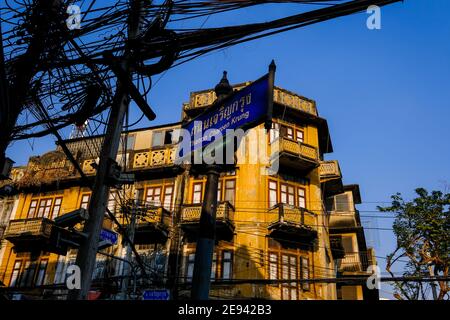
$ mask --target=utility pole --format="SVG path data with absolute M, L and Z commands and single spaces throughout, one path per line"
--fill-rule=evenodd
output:
M 69 291 L 68 300 L 86 300 L 92 281 L 92 276 L 96 261 L 99 237 L 106 209 L 106 205 L 109 193 L 109 188 L 107 181 L 112 165 L 116 158 L 119 146 L 120 136 L 122 131 L 124 118 L 130 102 L 130 98 L 125 85 L 120 79 L 117 79 L 116 86 L 116 90 L 103 144 L 93 190 L 89 206 L 89 219 L 86 223 L 83 231 L 86 235 L 86 237 L 79 247 L 76 261 L 76 265 L 80 268 L 81 274 L 81 288 Z M 130 70 L 131 72 L 130 64 L 133 51 L 130 47 L 130 42 L 134 41 L 138 34 L 141 20 L 142 10 L 142 0 L 131 0 L 131 11 L 128 23 L 128 42 L 120 67 L 128 79 L 124 79 L 125 81 L 131 81 Z
M 211 277 L 212 260 L 215 246 L 216 221 L 217 201 L 217 194 L 220 171 L 220 166 L 216 164 L 206 165 L 207 182 L 206 180 L 205 194 L 202 205 L 198 237 L 196 247 L 193 276 L 191 298 L 197 300 L 207 300 L 209 296 Z M 223 76 L 220 82 L 215 88 L 216 96 L 219 101 L 232 92 L 232 88 L 229 83 L 226 76 L 226 71 Z
M 125 259 L 128 263 L 124 265 L 122 281 L 121 296 L 123 300 L 127 299 L 127 293 L 129 284 L 129 280 L 131 272 L 131 263 L 133 251 L 132 250 L 132 243 L 134 242 L 134 238 L 136 222 L 136 215 L 138 211 L 138 207 L 143 191 L 142 189 L 137 189 L 134 202 L 132 200 L 131 210 L 130 214 L 131 214 L 129 227 L 128 232 L 128 236 L 131 243 L 127 243 Z

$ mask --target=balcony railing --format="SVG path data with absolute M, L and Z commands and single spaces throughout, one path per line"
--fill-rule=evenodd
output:
M 342 176 L 338 161 L 336 160 L 329 161 L 320 161 L 319 171 L 320 181 L 323 187 L 323 190 L 326 198 L 344 192 L 342 180 Z
M 373 258 L 374 257 L 372 248 L 367 251 L 355 252 L 349 252 L 351 253 L 346 252 L 344 257 L 336 260 L 339 272 L 366 272 L 368 267 L 368 266 L 372 265 L 376 263 Z
M 271 231 L 271 235 L 285 239 L 309 239 L 311 240 L 317 237 L 317 220 L 315 214 L 305 209 L 285 204 L 277 204 L 269 210 L 268 214 L 269 230 Z
M 234 230 L 234 207 L 227 201 L 218 203 L 216 214 L 216 224 L 217 238 L 222 239 L 228 239 L 232 238 Z M 198 229 L 200 220 L 202 204 L 189 204 L 191 205 L 186 205 L 182 208 L 181 219 L 181 226 L 186 232 L 191 233 L 195 233 Z
M 132 154 L 132 158 L 128 164 L 126 169 L 131 170 L 154 169 L 167 167 L 175 165 L 175 159 L 177 147 L 178 146 L 172 145 L 168 147 L 154 148 L 146 150 L 139 151 Z M 87 159 L 83 161 L 82 169 L 84 173 L 88 175 L 92 175 L 96 173 L 96 169 L 92 166 L 99 160 L 95 159 Z
M 355 214 L 355 211 L 330 211 L 329 222 L 330 228 L 350 228 L 357 227 L 358 225 Z
M 337 179 L 342 178 L 342 176 L 339 165 L 337 160 L 333 160 L 329 161 L 322 161 L 320 162 L 319 173 L 321 181 L 323 180 L 332 179 Z
M 177 147 L 178 146 L 172 146 L 159 149 L 152 149 L 145 151 L 141 151 L 134 154 L 133 165 L 133 169 L 144 168 L 151 168 L 156 167 L 169 166 L 174 165 Z
M 141 224 L 151 223 L 158 224 L 169 225 L 170 223 L 170 212 L 164 208 L 162 207 L 155 207 L 153 208 L 147 208 L 142 216 L 138 220 L 138 225 Z
M 318 155 L 317 148 L 313 146 L 300 142 L 298 142 L 286 137 L 280 137 L 277 144 L 276 142 L 271 144 L 271 159 L 275 161 L 280 161 L 280 164 L 286 166 L 299 170 L 306 171 L 311 170 L 319 166 Z
M 171 223 L 171 217 L 170 212 L 161 206 L 147 206 L 144 208 L 139 208 L 137 212 L 137 217 L 135 227 L 135 237 L 134 242 L 137 244 L 163 243 L 167 240 Z M 129 224 L 129 219 L 122 219 L 123 226 Z
M 5 239 L 6 239 L 14 243 L 18 239 L 25 238 L 29 240 L 41 238 L 50 238 L 53 223 L 51 220 L 44 218 L 32 218 L 34 219 L 29 219 L 11 220 L 8 227 L 5 232 Z
M 280 148 L 280 152 L 285 152 L 316 162 L 318 158 L 317 151 L 318 150 L 314 147 L 306 144 L 305 143 L 297 142 L 288 138 L 282 138 L 280 142 L 281 143 Z
M 317 116 L 317 111 L 316 107 L 315 102 L 311 100 L 289 91 L 281 88 L 275 87 L 274 90 L 274 102 L 281 105 L 286 106 L 292 109 L 308 113 Z M 184 112 L 189 112 L 196 109 L 202 109 L 209 106 L 216 100 L 216 96 L 214 90 L 207 90 L 191 93 L 190 102 L 183 105 Z M 234 90 L 238 90 L 251 83 L 249 82 L 234 86 Z

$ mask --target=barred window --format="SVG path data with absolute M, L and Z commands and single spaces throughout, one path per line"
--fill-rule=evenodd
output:
M 274 280 L 278 279 L 278 258 L 277 254 L 271 253 L 269 255 L 269 279 Z

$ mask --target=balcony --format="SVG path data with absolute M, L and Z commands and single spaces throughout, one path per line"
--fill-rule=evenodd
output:
M 331 211 L 330 214 L 329 223 L 329 227 L 332 229 L 339 229 L 356 228 L 358 225 L 355 214 L 357 212 L 347 211 Z
M 175 161 L 177 146 L 171 144 L 170 146 L 154 148 L 130 153 L 130 160 L 125 170 L 130 172 L 137 171 L 145 171 L 153 174 L 156 172 L 164 172 L 168 169 L 172 169 L 176 168 Z M 96 169 L 92 165 L 99 161 L 96 159 L 85 159 L 82 164 L 82 170 L 87 175 L 96 175 Z
M 169 234 L 169 228 L 171 224 L 170 219 L 170 212 L 162 207 L 155 207 L 151 208 L 147 208 L 139 217 L 136 222 L 134 241 L 137 244 L 165 243 L 168 238 Z
M 325 198 L 330 197 L 344 192 L 342 180 L 342 176 L 338 161 L 334 160 L 331 161 L 320 161 L 319 172 L 320 180 Z
M 374 252 L 370 247 L 368 251 L 352 252 L 346 252 L 344 257 L 336 260 L 337 265 L 338 269 L 338 272 L 342 273 L 351 272 L 351 273 L 366 272 L 368 267 L 368 266 L 376 264 L 374 257 Z
M 307 173 L 313 169 L 319 166 L 318 155 L 317 148 L 304 143 L 298 142 L 285 137 L 281 138 L 271 144 L 271 159 L 274 163 L 278 161 L 280 166 L 293 169 L 300 172 Z
M 12 243 L 16 246 L 16 249 L 27 248 L 30 250 L 35 247 L 41 247 L 47 243 L 50 239 L 52 231 L 53 223 L 51 220 L 44 218 L 35 218 L 31 219 L 27 219 L 11 220 L 4 234 L 4 238 Z
M 233 239 L 234 231 L 234 214 L 235 208 L 227 201 L 223 202 L 219 202 L 217 207 L 216 218 L 216 240 L 225 240 L 230 241 Z M 187 205 L 182 208 L 181 219 L 181 227 L 191 241 L 196 238 L 198 232 L 201 213 L 202 204 L 193 204 L 191 205 Z
M 302 96 L 281 88 L 275 86 L 274 91 L 274 102 L 278 105 L 288 107 L 289 110 L 296 112 L 302 112 L 317 116 L 317 112 L 315 102 Z M 184 112 L 189 116 L 192 117 L 197 115 L 203 111 L 213 103 L 217 98 L 213 89 L 201 91 L 191 93 L 190 99 L 189 103 L 184 103 L 183 108 Z M 236 85 L 232 88 L 238 91 L 252 82 L 247 82 Z
M 289 241 L 310 242 L 317 238 L 317 227 L 316 216 L 312 213 L 303 208 L 300 208 L 285 204 L 277 204 L 269 210 L 268 214 L 269 224 L 268 228 L 270 232 L 270 237 L 282 240 Z

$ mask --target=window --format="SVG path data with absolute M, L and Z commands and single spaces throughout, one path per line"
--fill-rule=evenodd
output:
M 164 145 L 172 144 L 173 140 L 173 130 L 167 130 L 166 132 L 165 130 L 164 139 Z
M 117 193 L 113 191 L 109 193 L 108 202 L 107 207 L 111 213 L 115 214 L 116 210 L 116 197 Z
M 178 141 L 179 135 L 179 130 L 175 130 L 177 131 L 175 133 L 174 130 L 167 130 L 163 131 L 154 131 L 152 134 L 152 147 L 157 147 L 167 145 L 169 145 Z
M 82 196 L 81 201 L 80 208 L 86 209 L 87 211 L 89 204 L 90 198 L 90 194 L 85 194 L 83 195 Z
M 301 279 L 309 279 L 309 259 L 305 257 L 301 257 Z M 302 282 L 302 288 L 304 291 L 308 291 L 310 290 L 310 286 L 309 282 Z
M 357 251 L 355 248 L 352 236 L 344 236 L 346 235 L 342 236 L 342 245 L 344 249 L 344 252 L 351 254 Z
M 290 127 L 286 127 L 286 137 L 292 140 L 294 140 L 294 130 Z
M 210 278 L 213 282 L 216 278 L 217 266 L 217 255 L 215 251 L 213 254 L 213 259 L 211 269 L 211 273 Z
M 47 259 L 44 259 L 40 261 L 39 267 L 35 283 L 35 285 L 39 286 L 44 284 L 45 280 L 46 277 L 45 277 L 48 261 Z
M 297 195 L 298 207 L 302 208 L 306 208 L 306 202 L 305 193 L 305 189 L 301 188 L 297 188 Z
M 172 185 L 168 185 L 170 186 L 165 186 L 164 192 L 164 196 L 163 205 L 165 209 L 170 211 L 172 208 L 172 203 L 174 190 L 174 186 Z
M 350 206 L 348 194 L 340 194 L 335 197 L 335 205 L 336 211 L 341 212 L 351 211 L 350 208 Z
M 225 279 L 231 279 L 232 277 L 232 252 L 230 251 L 223 251 L 222 254 L 222 278 Z
M 149 204 L 156 206 L 160 206 L 161 204 L 161 191 L 162 187 L 161 186 L 158 186 L 154 187 L 148 187 L 146 193 L 146 197 L 145 201 Z
M 54 284 L 57 284 L 62 283 L 63 277 L 62 273 L 64 269 L 65 261 L 65 257 L 61 255 L 58 258 L 57 266 L 56 268 L 54 280 Z
M 271 130 L 269 132 L 269 142 L 272 143 L 277 139 L 279 138 L 280 125 L 278 123 L 274 123 L 273 121 Z
M 218 202 L 222 201 L 222 181 L 219 181 L 218 184 L 217 199 Z
M 297 187 L 292 184 L 282 183 L 273 180 L 269 180 L 269 207 L 272 207 L 278 203 L 286 204 L 292 206 L 297 206 L 301 208 L 306 208 L 306 193 L 305 189 L 301 187 Z M 280 189 L 279 199 L 278 197 L 278 188 Z
M 21 278 L 21 286 L 27 287 L 31 287 L 33 284 L 33 279 L 35 274 L 36 268 L 36 264 L 35 262 L 27 261 L 25 264 L 24 269 L 24 273 Z
M 286 255 L 282 254 L 282 280 L 292 280 L 297 278 L 297 257 L 290 255 Z M 297 300 L 297 286 L 296 282 L 292 282 L 288 283 L 284 282 L 282 285 L 282 300 Z
M 63 198 L 55 198 L 55 199 L 52 212 L 52 219 L 55 219 L 59 214 L 61 209 L 62 199 Z
M 280 193 L 281 198 L 280 202 L 286 204 L 294 206 L 295 205 L 294 188 L 293 186 L 285 184 L 281 184 Z
M 32 200 L 30 204 L 30 207 L 28 213 L 28 218 L 33 218 L 35 214 L 37 208 L 38 200 Z
M 299 130 L 296 130 L 296 141 L 299 142 L 304 142 L 304 135 L 303 131 Z
M 37 212 L 37 217 L 44 217 L 48 219 L 52 204 L 52 199 L 41 199 L 39 203 L 38 214 Z
M 178 143 L 180 139 L 181 129 L 174 129 L 172 132 L 172 143 L 174 144 Z
M 273 253 L 270 253 L 269 256 L 269 279 L 273 280 L 277 280 L 278 278 L 278 258 L 277 254 Z
M 194 267 L 195 257 L 195 253 L 192 253 L 188 254 L 186 265 L 186 281 L 188 282 L 192 282 L 193 273 Z
M 126 150 L 133 150 L 134 148 L 136 137 L 136 135 L 134 134 L 128 134 L 130 135 L 125 135 L 121 137 L 119 148 L 118 150 L 121 151 L 123 151 L 123 145 L 125 142 L 126 140 Z
M 164 146 L 164 131 L 156 131 L 152 133 L 152 147 Z
M 19 261 L 15 261 L 13 268 L 13 269 L 10 282 L 10 287 L 14 287 L 19 285 L 21 267 L 22 265 L 22 261 L 18 260 Z
M 269 180 L 269 207 L 272 207 L 277 204 L 277 182 Z
M 197 183 L 194 183 L 193 186 L 192 203 L 201 203 L 202 199 L 202 195 L 203 183 L 201 182 Z
M 235 203 L 235 190 L 236 182 L 233 178 L 233 180 L 225 180 L 225 189 L 224 200 L 227 201 L 229 201 L 233 206 Z

